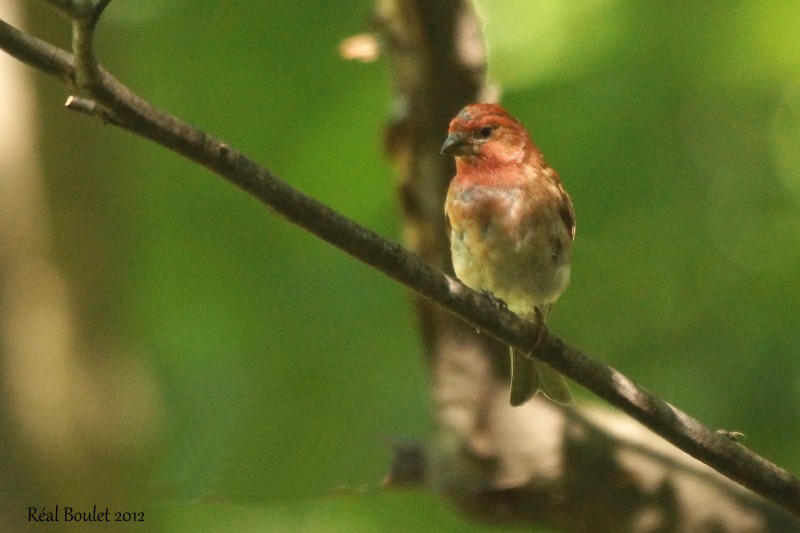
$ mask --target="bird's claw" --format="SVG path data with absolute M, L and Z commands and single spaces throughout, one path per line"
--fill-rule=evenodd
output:
M 495 296 L 492 292 L 488 291 L 481 291 L 481 294 L 488 298 L 494 307 L 504 310 L 508 310 L 507 304 L 501 299 Z

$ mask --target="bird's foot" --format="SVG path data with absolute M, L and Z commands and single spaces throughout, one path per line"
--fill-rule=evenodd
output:
M 489 299 L 493 306 L 499 309 L 508 310 L 507 304 L 501 299 L 495 296 L 492 292 L 488 291 L 481 291 L 481 294 L 485 296 Z

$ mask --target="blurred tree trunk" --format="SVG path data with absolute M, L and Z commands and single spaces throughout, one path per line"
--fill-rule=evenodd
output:
M 57 241 L 45 192 L 54 184 L 45 184 L 43 154 L 74 157 L 58 148 L 61 139 L 76 132 L 58 132 L 48 117 L 40 117 L 34 71 L 4 53 L 0 57 L 0 80 L 4 109 L 0 116 L 0 243 L 0 359 L 3 393 L 0 450 L 4 459 L 0 464 L 2 520 L 10 526 L 3 530 L 18 530 L 23 523 L 36 530 L 37 523 L 27 521 L 27 507 L 54 512 L 56 503 L 63 502 L 80 511 L 95 504 L 125 509 L 131 502 L 132 487 L 145 476 L 142 460 L 148 458 L 148 447 L 157 431 L 159 407 L 157 390 L 139 359 L 115 353 L 94 352 L 77 324 L 71 290 L 54 258 L 70 252 L 56 253 Z M 85 196 L 91 186 L 84 178 L 103 173 L 89 173 L 66 160 L 48 162 L 58 168 L 63 187 Z M 57 17 L 38 17 L 28 25 L 23 19 L 28 3 L 0 0 L 3 16 L 22 27 L 58 23 L 60 28 L 48 28 L 43 31 L 58 34 L 64 22 Z M 97 211 L 82 214 L 74 223 L 95 235 L 104 224 Z M 84 270 L 86 282 L 98 284 L 103 279 L 104 261 L 93 261 L 95 266 Z M 93 135 L 86 133 L 85 143 L 100 134 L 92 124 Z M 91 321 L 92 325 L 107 323 L 108 317 Z

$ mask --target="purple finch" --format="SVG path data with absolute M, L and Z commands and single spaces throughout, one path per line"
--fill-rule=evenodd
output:
M 445 207 L 449 227 L 453 267 L 458 278 L 472 289 L 490 294 L 504 302 L 510 310 L 527 319 L 544 320 L 569 283 L 570 273 L 570 250 L 575 231 L 575 220 L 572 202 L 555 171 L 548 166 L 523 125 L 498 104 L 473 104 L 466 107 L 452 120 L 441 153 L 456 157 L 456 174 L 449 187 Z M 540 391 L 551 400 L 566 404 L 571 403 L 572 397 L 563 377 L 548 365 L 511 348 L 511 378 L 510 401 L 513 406 L 521 405 Z

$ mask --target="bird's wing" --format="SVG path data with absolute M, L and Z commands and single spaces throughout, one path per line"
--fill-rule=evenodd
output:
M 570 235 L 571 239 L 574 239 L 576 231 L 576 223 L 573 203 L 561 184 L 558 185 L 561 193 L 559 205 L 559 213 Z

